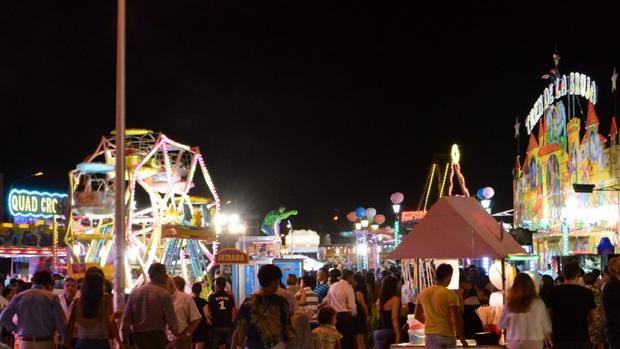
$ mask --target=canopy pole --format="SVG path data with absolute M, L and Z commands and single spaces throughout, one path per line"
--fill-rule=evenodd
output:
M 506 288 L 506 282 L 505 263 L 506 259 L 502 257 L 501 262 L 501 270 L 502 288 L 503 302 L 505 305 L 507 291 Z

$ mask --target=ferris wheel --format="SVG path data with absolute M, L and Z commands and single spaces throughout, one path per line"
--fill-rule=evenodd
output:
M 214 265 L 214 256 L 217 251 L 213 218 L 220 210 L 220 200 L 198 147 L 192 147 L 173 141 L 164 134 L 142 129 L 128 129 L 125 135 L 126 188 L 125 197 L 127 244 L 123 267 L 126 271 L 128 288 L 144 280 L 144 272 L 152 262 L 164 262 L 170 274 L 183 275 L 186 280 L 196 280 Z M 102 137 L 97 149 L 69 173 L 71 209 L 65 241 L 71 248 L 71 263 L 95 263 L 102 267 L 111 266 L 113 262 L 112 242 L 115 223 L 114 218 L 115 146 L 116 135 L 112 133 L 109 137 Z M 195 191 L 208 191 L 211 196 L 203 197 L 189 194 Z

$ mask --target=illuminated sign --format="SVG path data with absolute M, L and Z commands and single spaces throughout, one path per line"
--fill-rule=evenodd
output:
M 401 214 L 401 221 L 404 222 L 409 222 L 416 221 L 421 219 L 425 216 L 427 211 L 403 211 Z
M 42 218 L 51 218 L 55 215 L 59 215 L 63 214 L 63 207 L 67 194 L 32 191 L 17 189 L 12 189 L 9 194 L 8 201 L 9 211 L 12 216 Z
M 531 134 L 532 130 L 546 109 L 558 99 L 567 95 L 574 95 L 581 96 L 596 104 L 597 100 L 596 82 L 584 74 L 576 73 L 570 73 L 568 76 L 564 75 L 560 78 L 557 78 L 554 83 L 549 84 L 538 98 L 531 110 L 526 118 L 526 127 L 528 134 Z
M 238 249 L 230 248 L 226 248 L 221 250 L 215 255 L 215 259 L 216 263 L 221 264 L 248 264 L 249 260 L 248 255 L 242 251 Z

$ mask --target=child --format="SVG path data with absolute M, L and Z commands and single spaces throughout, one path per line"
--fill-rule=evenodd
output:
M 335 329 L 336 319 L 336 313 L 334 309 L 328 306 L 325 306 L 319 310 L 317 318 L 318 318 L 319 327 L 312 331 L 312 335 L 315 345 L 315 349 L 341 349 L 340 340 L 344 337 Z

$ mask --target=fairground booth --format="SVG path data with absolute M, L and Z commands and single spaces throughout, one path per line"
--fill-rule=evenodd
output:
M 592 268 L 602 269 L 606 255 L 614 252 L 618 245 L 620 189 L 620 147 L 618 143 L 618 130 L 615 117 L 610 115 L 599 117 L 596 110 L 599 92 L 596 82 L 586 74 L 574 73 L 562 75 L 555 74 L 526 117 L 524 124 L 528 139 L 527 148 L 523 157 L 517 153 L 514 174 L 514 227 L 533 231 L 533 250 L 539 255 L 538 266 L 541 270 L 556 271 L 561 264 L 560 257 L 572 256 L 578 259 L 582 268 L 589 272 Z M 520 137 L 521 123 L 515 125 L 515 138 Z M 615 88 L 611 91 L 615 97 Z
M 66 250 L 65 245 L 61 243 L 65 228 L 64 212 L 66 193 L 16 188 L 11 188 L 6 199 L 11 222 L 0 223 L 0 269 L 9 276 L 30 280 L 31 275 L 38 269 L 47 269 L 56 273 L 66 273 Z

